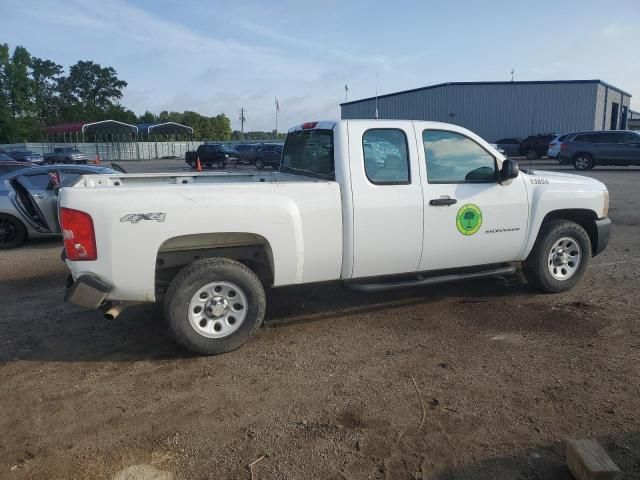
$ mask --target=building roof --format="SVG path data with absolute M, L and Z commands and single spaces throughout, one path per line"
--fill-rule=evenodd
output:
M 191 127 L 173 122 L 165 122 L 161 123 L 145 123 L 137 124 L 138 133 L 147 135 L 152 134 L 193 134 L 193 129 Z
M 597 84 L 601 84 L 622 94 L 631 97 L 631 94 L 605 82 L 597 79 L 591 80 L 552 80 L 530 81 L 493 81 L 471 82 L 448 82 L 387 94 L 377 96 L 378 99 L 396 96 L 403 94 L 416 92 L 450 86 L 471 86 L 494 85 L 531 85 L 554 84 L 582 84 L 586 83 Z M 377 99 L 375 96 L 343 103 L 339 105 L 344 106 Z
M 113 120 L 103 120 L 105 121 L 91 122 L 83 122 L 67 123 L 50 126 L 43 129 L 45 133 L 57 134 L 76 133 L 129 133 L 134 134 L 138 132 L 136 126 Z

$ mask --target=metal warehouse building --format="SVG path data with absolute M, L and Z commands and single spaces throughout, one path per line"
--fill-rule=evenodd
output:
M 471 130 L 490 141 L 511 137 L 526 137 L 533 134 L 593 130 L 626 129 L 629 114 L 630 94 L 600 80 L 568 80 L 564 81 L 464 82 L 444 83 L 340 104 L 342 119 L 376 118 L 376 104 L 380 119 L 403 119 L 439 121 L 458 124 Z

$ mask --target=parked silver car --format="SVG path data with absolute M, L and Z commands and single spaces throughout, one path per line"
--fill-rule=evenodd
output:
M 55 147 L 53 151 L 44 155 L 44 163 L 50 164 L 57 163 L 65 163 L 86 164 L 88 161 L 88 155 L 79 151 L 76 147 Z
M 50 166 L 28 167 L 0 174 L 0 249 L 14 248 L 22 244 L 29 238 L 34 238 L 61 234 L 58 220 L 57 193 L 56 186 L 74 182 L 80 175 L 93 173 L 108 174 L 117 174 L 117 171 L 104 167 L 80 165 L 54 165 Z

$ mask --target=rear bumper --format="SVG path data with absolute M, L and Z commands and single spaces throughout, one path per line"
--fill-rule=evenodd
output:
M 106 283 L 94 276 L 89 274 L 85 274 L 78 277 L 67 289 L 65 293 L 65 300 L 80 306 L 91 309 L 98 309 L 104 302 L 112 287 Z
M 593 247 L 593 256 L 597 255 L 605 249 L 609 242 L 612 225 L 611 220 L 607 217 L 603 218 L 595 221 L 596 231 L 597 234 L 596 239 L 596 243 Z

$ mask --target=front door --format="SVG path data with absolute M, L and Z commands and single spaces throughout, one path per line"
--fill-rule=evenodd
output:
M 371 123 L 349 123 L 349 149 L 353 211 L 353 278 L 398 273 L 417 272 L 422 246 L 423 225 L 422 192 L 416 145 L 412 122 L 376 121 L 376 128 L 370 128 Z
M 528 200 L 523 174 L 504 185 L 498 184 L 497 162 L 493 155 L 474 139 L 455 131 L 427 129 L 416 134 L 422 136 L 423 148 L 421 152 L 427 172 L 424 188 L 424 237 L 423 250 L 419 269 L 423 271 L 498 263 L 517 260 L 525 242 L 528 220 Z

